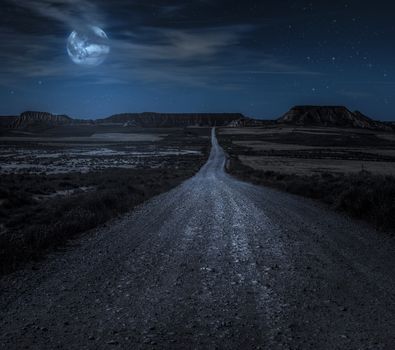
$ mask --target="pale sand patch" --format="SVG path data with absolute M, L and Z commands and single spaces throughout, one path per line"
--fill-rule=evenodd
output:
M 339 160 L 305 159 L 282 157 L 249 156 L 238 156 L 242 163 L 257 170 L 270 171 L 278 172 L 288 174 L 307 175 L 311 175 L 315 173 L 329 172 L 336 173 L 349 173 L 358 172 L 362 170 L 366 170 L 376 174 L 395 175 L 395 162 L 383 162 L 348 160 Z
M 395 149 L 376 149 L 369 147 L 365 148 L 361 147 L 360 148 L 340 147 L 330 147 L 308 146 L 293 144 L 284 144 L 276 143 L 261 141 L 234 141 L 233 144 L 238 145 L 244 147 L 248 147 L 255 151 L 289 151 L 312 150 L 337 151 L 352 152 L 358 152 L 377 155 L 378 156 L 391 156 L 395 157 Z
M 155 134 L 133 133 L 104 133 L 100 134 L 94 134 L 90 136 L 78 137 L 24 137 L 26 136 L 18 137 L 12 137 L 8 136 L 4 137 L 0 137 L 0 141 L 12 141 L 16 142 L 20 141 L 35 142 L 96 142 L 100 141 L 105 142 L 151 142 L 160 141 L 164 137 L 168 135 L 164 134 Z
M 383 139 L 390 141 L 394 141 L 395 143 L 395 133 L 389 134 L 391 133 L 387 133 L 385 134 L 376 134 L 376 136 L 382 139 Z
M 98 133 L 91 135 L 91 137 L 90 138 L 96 141 L 100 140 L 103 141 L 113 141 L 117 142 L 119 141 L 123 142 L 128 141 L 126 142 L 133 141 L 152 141 L 152 142 L 156 141 L 160 141 L 163 137 L 168 135 L 161 134 L 159 135 L 154 134 L 134 133 Z
M 346 128 L 326 127 L 311 127 L 289 126 L 266 126 L 268 127 L 236 128 L 222 128 L 218 131 L 222 134 L 231 135 L 257 135 L 274 134 L 293 133 L 291 132 L 300 133 L 320 135 L 334 135 L 332 136 L 340 135 L 345 133 L 362 134 L 371 134 L 375 132 L 371 130 Z
M 359 151 L 364 151 L 362 152 L 372 154 L 376 155 L 391 156 L 395 157 L 395 149 L 359 149 Z
M 307 150 L 316 149 L 320 147 L 308 146 L 307 146 L 292 144 L 284 144 L 276 143 L 261 141 L 234 141 L 233 144 L 234 144 L 245 147 L 249 147 L 253 149 L 254 150 L 260 151 L 275 150 Z
M 271 127 L 263 128 L 256 127 L 252 128 L 221 128 L 220 130 L 220 134 L 233 135 L 257 135 L 264 134 L 283 133 L 288 133 L 293 129 L 287 128 L 269 128 Z

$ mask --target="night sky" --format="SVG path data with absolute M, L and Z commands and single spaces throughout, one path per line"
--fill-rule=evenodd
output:
M 25 110 L 42 110 L 54 113 L 64 113 L 74 117 L 96 118 L 122 112 L 156 111 L 161 112 L 241 112 L 249 116 L 268 119 L 278 117 L 294 105 L 305 104 L 345 105 L 353 110 L 357 109 L 375 119 L 394 120 L 395 96 L 395 4 L 391 1 L 293 1 L 211 0 L 179 1 L 155 0 L 1 0 L 0 64 L 0 114 L 18 114 Z M 111 52 L 102 64 L 95 67 L 85 67 L 73 63 L 66 51 L 67 38 L 73 30 L 88 25 L 95 25 L 104 30 L 109 39 Z

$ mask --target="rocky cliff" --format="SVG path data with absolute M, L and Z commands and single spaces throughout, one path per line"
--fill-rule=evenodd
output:
M 0 128 L 11 128 L 13 124 L 18 117 L 16 116 L 0 116 Z
M 393 129 L 384 123 L 375 121 L 359 112 L 358 111 L 352 112 L 345 107 L 341 106 L 295 106 L 282 117 L 277 120 L 277 123 L 295 125 L 318 126 L 349 127 L 372 129 L 377 129 L 390 131 Z
M 144 113 L 131 113 L 114 115 L 104 119 L 98 120 L 99 123 L 121 123 L 125 125 L 139 127 L 173 127 L 196 126 L 220 126 L 241 125 L 250 119 L 239 113 L 161 113 L 156 113 L 146 112 Z
M 50 113 L 46 112 L 28 111 L 24 112 L 18 117 L 14 120 L 12 124 L 12 128 L 17 128 L 42 127 L 53 127 L 63 125 L 71 124 L 73 121 L 73 119 L 65 115 L 54 115 Z

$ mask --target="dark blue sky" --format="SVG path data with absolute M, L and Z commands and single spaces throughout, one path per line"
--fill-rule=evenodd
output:
M 121 112 L 159 111 L 166 112 L 241 112 L 247 115 L 262 118 L 273 118 L 281 115 L 292 106 L 299 104 L 336 104 L 359 110 L 375 119 L 394 120 L 395 94 L 395 29 L 394 22 L 395 5 L 388 1 L 268 1 L 198 0 L 194 1 L 106 0 L 1 0 L 2 17 L 0 37 L 0 114 L 17 114 L 28 109 L 65 113 L 75 117 L 100 117 Z M 105 31 L 110 39 L 111 51 L 105 62 L 99 66 L 89 68 L 76 65 L 69 58 L 66 49 L 66 42 L 71 30 L 86 25 L 97 25 Z

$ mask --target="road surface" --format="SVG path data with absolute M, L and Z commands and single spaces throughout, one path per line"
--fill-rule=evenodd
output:
M 225 156 L 213 133 L 211 157 L 198 174 L 178 187 L 143 204 L 130 214 L 77 240 L 64 251 L 51 254 L 46 260 L 4 278 L 0 282 L 0 349 L 309 349 L 395 349 L 395 255 L 393 239 L 323 208 L 311 201 L 263 187 L 259 187 L 236 180 L 224 172 Z

